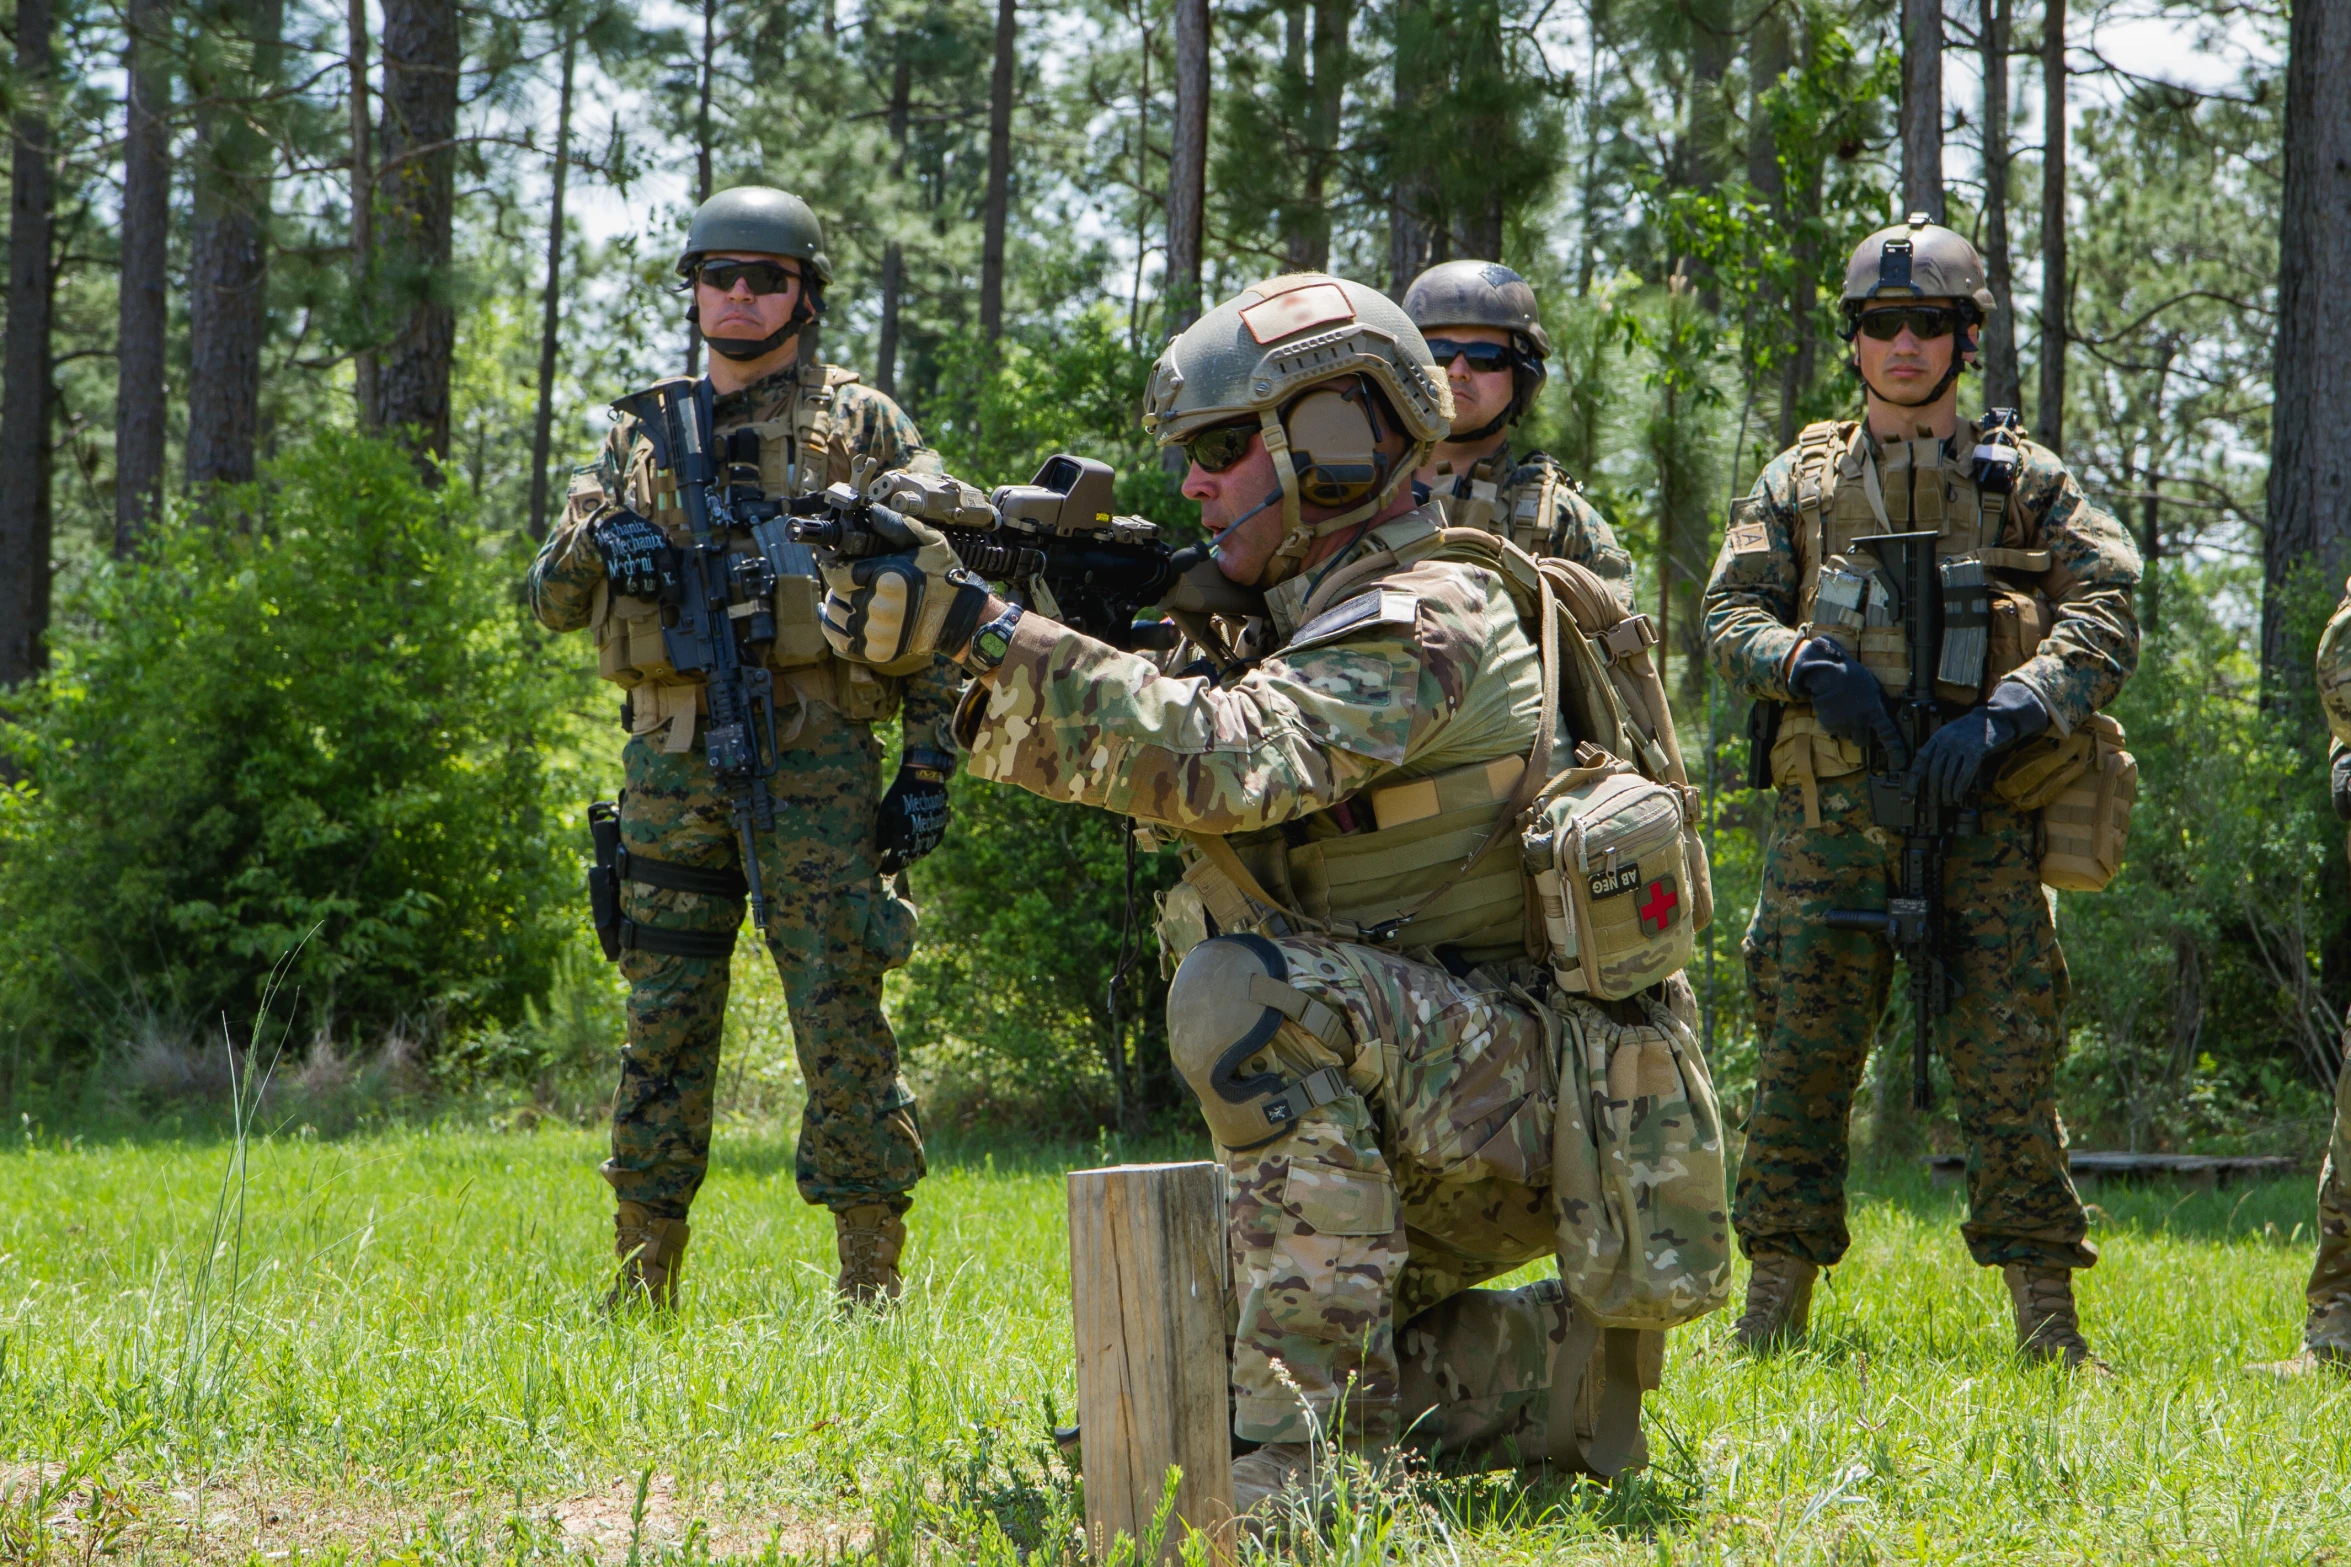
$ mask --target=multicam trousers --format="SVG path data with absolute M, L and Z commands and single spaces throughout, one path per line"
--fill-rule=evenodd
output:
M 1359 1090 L 1307 1112 L 1276 1141 L 1227 1155 L 1231 1177 L 1230 1239 L 1237 1310 L 1232 1369 L 1236 1434 L 1257 1441 L 1304 1441 L 1317 1425 L 1378 1446 L 1403 1439 L 1469 1459 L 1544 1453 L 1552 1347 L 1566 1338 L 1568 1317 L 1557 1281 L 1508 1292 L 1470 1288 L 1554 1251 L 1557 1241 L 1549 1188 L 1555 1076 L 1541 1022 L 1529 1006 L 1392 952 L 1321 938 L 1277 938 L 1293 986 L 1341 1013 L 1360 1054 L 1353 1079 Z M 1654 1387 L 1663 1335 L 1645 1335 L 1642 1383 Z M 1379 1041 L 1391 1043 L 1384 1070 L 1366 1070 Z M 1598 1394 L 1596 1356 L 1581 1407 Z M 1315 1064 L 1282 1058 L 1293 1077 Z
M 2334 1116 L 2328 1151 L 2319 1179 L 2317 1205 L 2318 1250 L 2307 1289 L 2308 1313 L 2305 1332 L 2306 1344 L 2351 1350 L 2351 1016 L 2347 1017 L 2342 1041 L 2347 1055 L 2336 1084 Z
M 1744 945 L 1750 999 L 1760 1043 L 1757 1094 L 1735 1193 L 1733 1222 L 1745 1252 L 1777 1251 L 1831 1266 L 1849 1247 L 1844 1193 L 1850 1108 L 1889 990 L 1895 961 L 1878 936 L 1826 928 L 1821 917 L 1832 908 L 1881 909 L 1894 890 L 1899 870 L 1900 838 L 1870 823 L 1865 780 L 1858 775 L 1819 785 L 1820 827 L 1805 827 L 1799 790 L 1781 789 L 1758 902 Z M 2039 878 L 2032 817 L 1994 804 L 1985 808 L 1983 835 L 1953 841 L 1944 872 L 1947 955 L 1959 992 L 1949 1014 L 1935 1022 L 1935 1042 L 1954 1079 L 1967 1158 L 1970 1216 L 1961 1233 L 1978 1264 L 2088 1267 L 2098 1258 L 2070 1175 L 2052 1085 L 2061 1054 L 2068 978 Z
M 906 962 L 913 939 L 914 911 L 880 882 L 876 849 L 879 745 L 870 728 L 811 703 L 771 782 L 777 827 L 759 839 L 769 945 L 786 993 L 796 1052 L 808 1092 L 796 1157 L 797 1186 L 805 1201 L 837 1210 L 883 1200 L 903 1212 L 926 1165 L 911 1092 L 900 1075 L 896 1040 L 879 1007 L 883 973 Z M 706 1174 L 722 1028 L 730 981 L 728 962 L 628 950 L 620 961 L 629 986 L 628 1027 L 605 1175 L 621 1200 L 642 1203 L 657 1216 L 684 1218 Z M 698 734 L 692 751 L 668 754 L 639 736 L 627 743 L 619 824 L 630 853 L 692 867 L 737 868 L 741 861 L 728 801 L 711 779 Z M 743 900 L 625 884 L 624 914 L 643 925 L 672 930 L 728 930 L 742 920 Z

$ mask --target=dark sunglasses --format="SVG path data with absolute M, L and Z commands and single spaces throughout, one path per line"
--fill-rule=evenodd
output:
M 790 290 L 800 279 L 799 271 L 771 261 L 713 260 L 700 264 L 696 271 L 696 280 L 723 293 L 731 292 L 738 281 L 747 282 L 753 296 L 779 295 Z
M 1427 346 L 1438 368 L 1447 369 L 1456 358 L 1466 358 L 1472 372 L 1487 373 L 1515 367 L 1519 356 L 1508 346 L 1482 341 L 1463 342 L 1446 338 L 1429 338 Z
M 1248 452 L 1252 438 L 1257 435 L 1261 427 L 1257 420 L 1214 426 L 1196 433 L 1178 443 L 1190 463 L 1209 473 L 1221 473 L 1235 466 Z
M 1893 341 L 1906 326 L 1921 341 L 1955 334 L 1960 324 L 1959 311 L 1948 307 L 1915 306 L 1867 311 L 1858 316 L 1858 329 L 1862 334 L 1879 341 Z

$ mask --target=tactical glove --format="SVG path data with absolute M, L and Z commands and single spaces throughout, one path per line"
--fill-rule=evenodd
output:
M 1875 737 L 1881 744 L 1895 770 L 1908 765 L 1910 755 L 1884 699 L 1883 690 L 1875 675 L 1832 640 L 1816 638 L 1804 642 L 1797 653 L 1788 679 L 1793 693 L 1811 703 L 1816 720 L 1830 733 L 1862 746 Z
M 934 851 L 943 839 L 951 818 L 947 781 L 954 767 L 953 757 L 937 751 L 907 750 L 892 784 L 880 804 L 877 823 L 881 875 L 891 876 Z
M 882 666 L 924 653 L 958 653 L 969 640 L 989 597 L 987 588 L 962 567 L 942 531 L 876 505 L 870 511 L 872 530 L 899 552 L 855 561 L 832 560 L 820 566 L 829 590 L 823 609 L 823 633 L 836 654 L 853 661 Z
M 2351 823 L 2351 749 L 2338 744 L 2333 750 L 2331 761 L 2332 796 L 2334 809 L 2339 819 Z
M 1941 726 L 1920 750 L 1913 769 L 1913 783 L 1924 782 L 1943 806 L 1956 808 L 1967 804 L 1985 762 L 2047 728 L 2050 716 L 2030 688 L 2012 679 L 1999 683 L 1990 701 Z
M 676 553 L 665 536 L 648 519 L 623 510 L 594 523 L 590 537 L 604 564 L 612 592 L 647 599 L 657 598 L 664 583 L 675 575 Z

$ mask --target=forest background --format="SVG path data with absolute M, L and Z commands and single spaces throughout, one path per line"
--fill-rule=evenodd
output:
M 613 396 L 696 363 L 671 271 L 687 212 L 709 190 L 762 181 L 804 192 L 823 218 L 837 274 L 823 350 L 901 399 L 959 476 L 1007 483 L 1059 448 L 1116 462 L 1126 504 L 1181 529 L 1193 518 L 1134 424 L 1144 372 L 1170 330 L 1258 275 L 1325 266 L 1396 292 L 1433 260 L 1498 256 L 1535 280 L 1558 355 L 1524 437 L 1578 474 L 1634 554 L 1704 798 L 1722 908 L 1693 974 L 1734 1118 L 1753 1078 L 1738 936 L 1755 887 L 1766 800 L 1746 788 L 1745 707 L 1701 658 L 1697 602 L 1729 503 L 1801 425 L 1856 405 L 1833 329 L 1834 274 L 1861 233 L 1921 208 L 1976 238 L 2001 298 L 1967 402 L 2018 407 L 2146 556 L 2141 667 L 2117 706 L 2143 770 L 2128 870 L 2110 892 L 2061 902 L 2074 994 L 2063 1102 L 2079 1142 L 2137 1148 L 2314 1148 L 2351 985 L 2351 899 L 2308 667 L 2350 551 L 2318 414 L 2351 393 L 2345 302 L 2322 297 L 2327 213 L 2351 209 L 2351 24 L 2327 6 L 1899 0 L 722 0 L 638 9 L 609 0 L 14 0 L 1 88 L 11 129 L 0 466 L 0 1112 L 55 1121 L 203 1115 L 255 1049 L 317 1123 L 426 1110 L 593 1117 L 610 1085 L 620 994 L 585 925 L 585 803 L 617 786 L 619 733 L 585 638 L 543 635 L 519 606 L 519 577 Z M 934 1124 L 1138 1130 L 1185 1109 L 1166 1064 L 1150 906 L 1173 864 L 1133 853 L 1117 820 L 961 779 L 950 841 L 912 873 L 924 929 L 893 1006 Z M 779 997 L 744 943 L 725 1087 L 737 1111 L 789 1111 L 795 1092 Z M 1954 1139 L 1903 1109 L 1898 1047 L 1869 1115 L 1882 1154 Z

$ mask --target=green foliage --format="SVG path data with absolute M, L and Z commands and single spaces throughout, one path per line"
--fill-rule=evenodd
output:
M 427 491 L 404 454 L 387 444 L 331 432 L 281 458 L 267 483 L 220 496 L 218 514 L 246 520 L 242 531 L 183 516 L 160 528 L 145 559 L 92 572 L 66 607 L 49 676 L 15 696 L 5 747 L 23 779 L 0 799 L 0 982 L 15 1039 L 83 1057 L 141 1013 L 242 1035 L 271 982 L 289 997 L 297 1033 L 347 1037 L 516 1017 L 546 982 L 573 911 L 577 858 L 562 804 L 578 793 L 560 767 L 578 677 L 545 656 L 511 597 L 520 564 L 514 538 L 473 520 L 464 484 Z

